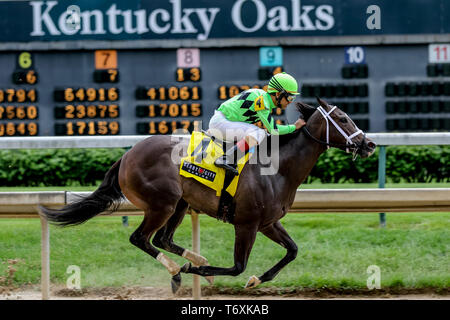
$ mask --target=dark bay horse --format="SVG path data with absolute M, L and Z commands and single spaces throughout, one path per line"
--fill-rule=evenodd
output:
M 291 134 L 279 137 L 279 164 L 278 171 L 270 175 L 262 175 L 260 164 L 247 164 L 242 171 L 234 199 L 235 205 L 235 215 L 232 222 L 235 230 L 234 265 L 229 268 L 210 266 L 205 258 L 174 243 L 173 238 L 174 232 L 183 219 L 189 206 L 212 217 L 216 217 L 219 201 L 214 191 L 193 179 L 186 178 L 179 175 L 179 165 L 172 160 L 175 148 L 185 149 L 190 139 L 165 136 L 152 136 L 138 143 L 111 167 L 99 188 L 87 197 L 58 209 L 40 207 L 41 213 L 52 223 L 63 226 L 80 224 L 104 211 L 115 211 L 124 196 L 137 207 L 143 210 L 145 214 L 141 224 L 130 237 L 130 242 L 162 263 L 172 276 L 172 288 L 175 293 L 181 285 L 181 273 L 191 273 L 205 276 L 210 281 L 213 276 L 224 275 L 236 276 L 244 271 L 257 233 L 260 232 L 287 250 L 286 254 L 276 265 L 259 277 L 252 276 L 245 287 L 249 288 L 273 279 L 284 266 L 296 258 L 298 248 L 279 221 L 287 212 L 293 203 L 298 186 L 306 179 L 322 153 L 329 147 L 336 147 L 364 158 L 370 156 L 376 148 L 376 144 L 365 136 L 345 113 L 335 106 L 331 106 L 317 97 L 320 106 L 315 108 L 303 103 L 297 103 L 296 107 L 307 123 L 305 127 Z M 157 248 L 182 256 L 192 262 L 181 267 Z

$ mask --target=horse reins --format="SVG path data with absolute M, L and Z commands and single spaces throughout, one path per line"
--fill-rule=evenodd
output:
M 326 141 L 323 141 L 313 136 L 305 126 L 302 127 L 303 132 L 309 137 L 316 142 L 320 144 L 325 145 L 329 148 L 332 147 L 341 148 L 345 148 L 346 152 L 349 153 L 351 152 L 351 149 L 353 149 L 354 155 L 361 146 L 353 142 L 352 139 L 360 134 L 363 134 L 363 142 L 365 139 L 365 133 L 361 130 L 353 123 L 357 129 L 357 131 L 350 135 L 350 136 L 346 134 L 338 124 L 332 119 L 330 115 L 337 107 L 333 106 L 329 112 L 328 112 L 320 106 L 315 110 L 318 110 L 326 121 Z M 329 138 L 329 122 L 331 122 L 341 135 L 345 138 L 347 142 L 346 144 L 330 143 Z

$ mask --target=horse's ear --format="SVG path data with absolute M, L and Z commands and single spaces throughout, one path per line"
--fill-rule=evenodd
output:
M 301 102 L 296 102 L 295 105 L 296 109 L 302 114 L 304 120 L 307 121 L 310 117 L 316 110 L 317 109 L 305 103 Z
M 316 97 L 316 98 L 319 104 L 326 110 L 330 109 L 329 108 L 329 105 L 326 103 L 328 102 L 326 102 L 317 96 Z

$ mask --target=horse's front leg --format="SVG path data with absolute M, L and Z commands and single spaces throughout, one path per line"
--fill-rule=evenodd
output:
M 225 275 L 236 276 L 240 274 L 245 270 L 249 256 L 255 240 L 257 231 L 257 226 L 256 225 L 235 225 L 235 237 L 234 260 L 234 266 L 229 268 L 209 266 L 205 266 L 193 267 L 189 262 L 182 266 L 181 272 L 197 274 L 203 276 L 208 276 Z
M 261 283 L 272 280 L 281 270 L 285 266 L 296 258 L 298 250 L 297 246 L 293 240 L 290 237 L 279 221 L 265 229 L 260 231 L 267 237 L 287 249 L 287 253 L 283 259 L 279 261 L 276 265 L 259 277 L 251 276 L 245 287 L 250 288 L 255 287 Z

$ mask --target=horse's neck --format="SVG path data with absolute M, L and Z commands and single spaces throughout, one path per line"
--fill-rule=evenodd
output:
M 326 149 L 325 147 L 315 142 L 302 133 L 302 134 L 287 145 L 283 146 L 280 152 L 280 156 L 279 173 L 284 176 L 287 183 L 287 188 L 296 188 L 306 179 L 317 162 L 319 157 Z

